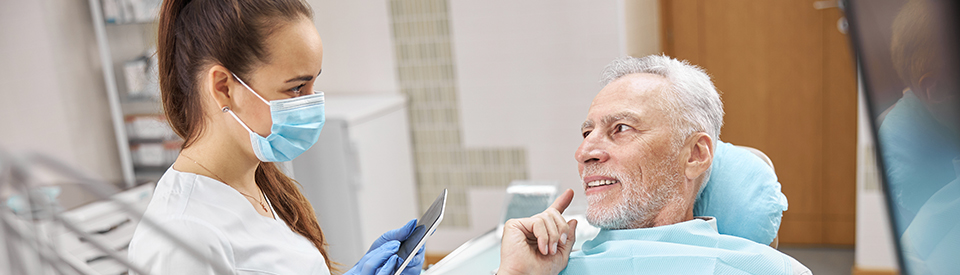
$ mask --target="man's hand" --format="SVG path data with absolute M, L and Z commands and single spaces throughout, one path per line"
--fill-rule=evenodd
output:
M 501 247 L 499 275 L 530 274 L 546 274 L 553 275 L 558 274 L 566 267 L 569 255 L 575 242 L 577 220 L 565 221 L 561 214 L 569 205 L 572 200 L 574 193 L 572 189 L 568 189 L 559 196 L 551 206 L 544 211 L 529 218 L 511 219 L 505 223 Z

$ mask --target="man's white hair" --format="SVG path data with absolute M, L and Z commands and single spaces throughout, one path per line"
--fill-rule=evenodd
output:
M 704 132 L 712 138 L 715 149 L 723 122 L 724 111 L 720 95 L 714 86 L 708 74 L 698 66 L 663 55 L 651 55 L 640 58 L 628 57 L 615 60 L 606 66 L 601 75 L 601 84 L 605 86 L 610 83 L 624 76 L 639 73 L 646 73 L 658 75 L 667 79 L 670 84 L 665 103 L 664 110 L 673 115 L 671 119 L 674 132 L 678 134 L 675 147 L 679 147 L 686 138 L 697 132 Z M 712 169 L 708 169 L 704 174 L 703 181 L 699 183 L 701 193 L 709 178 Z

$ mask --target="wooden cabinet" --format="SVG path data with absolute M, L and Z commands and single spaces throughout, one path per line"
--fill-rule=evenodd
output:
M 776 166 L 783 192 L 789 199 L 789 210 L 785 212 L 779 233 L 781 244 L 804 244 L 853 245 L 855 230 L 857 95 L 856 73 L 847 37 L 837 27 L 843 13 L 835 8 L 816 10 L 812 0 L 757 1 L 736 0 L 661 0 L 663 47 L 665 53 L 703 67 L 710 74 L 721 93 L 726 113 L 720 139 L 728 142 L 757 148 L 768 154 Z

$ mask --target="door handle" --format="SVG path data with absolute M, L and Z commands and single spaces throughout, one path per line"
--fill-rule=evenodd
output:
M 831 8 L 839 8 L 842 12 L 844 9 L 843 2 L 840 0 L 831 0 L 827 1 L 817 1 L 813 2 L 814 9 L 819 10 L 823 10 Z M 837 22 L 837 28 L 840 33 L 844 34 L 848 34 L 849 25 L 845 17 L 841 17 Z
M 830 1 L 817 1 L 813 2 L 813 5 L 814 9 L 821 10 L 832 8 L 838 8 L 843 9 L 841 0 L 832 0 Z

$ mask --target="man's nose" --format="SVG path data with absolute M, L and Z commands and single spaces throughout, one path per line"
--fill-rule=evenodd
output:
M 606 161 L 610 158 L 605 148 L 606 147 L 603 138 L 598 135 L 592 133 L 585 138 L 576 152 L 575 155 L 576 160 L 581 164 L 586 164 L 592 162 L 596 162 L 601 163 Z

